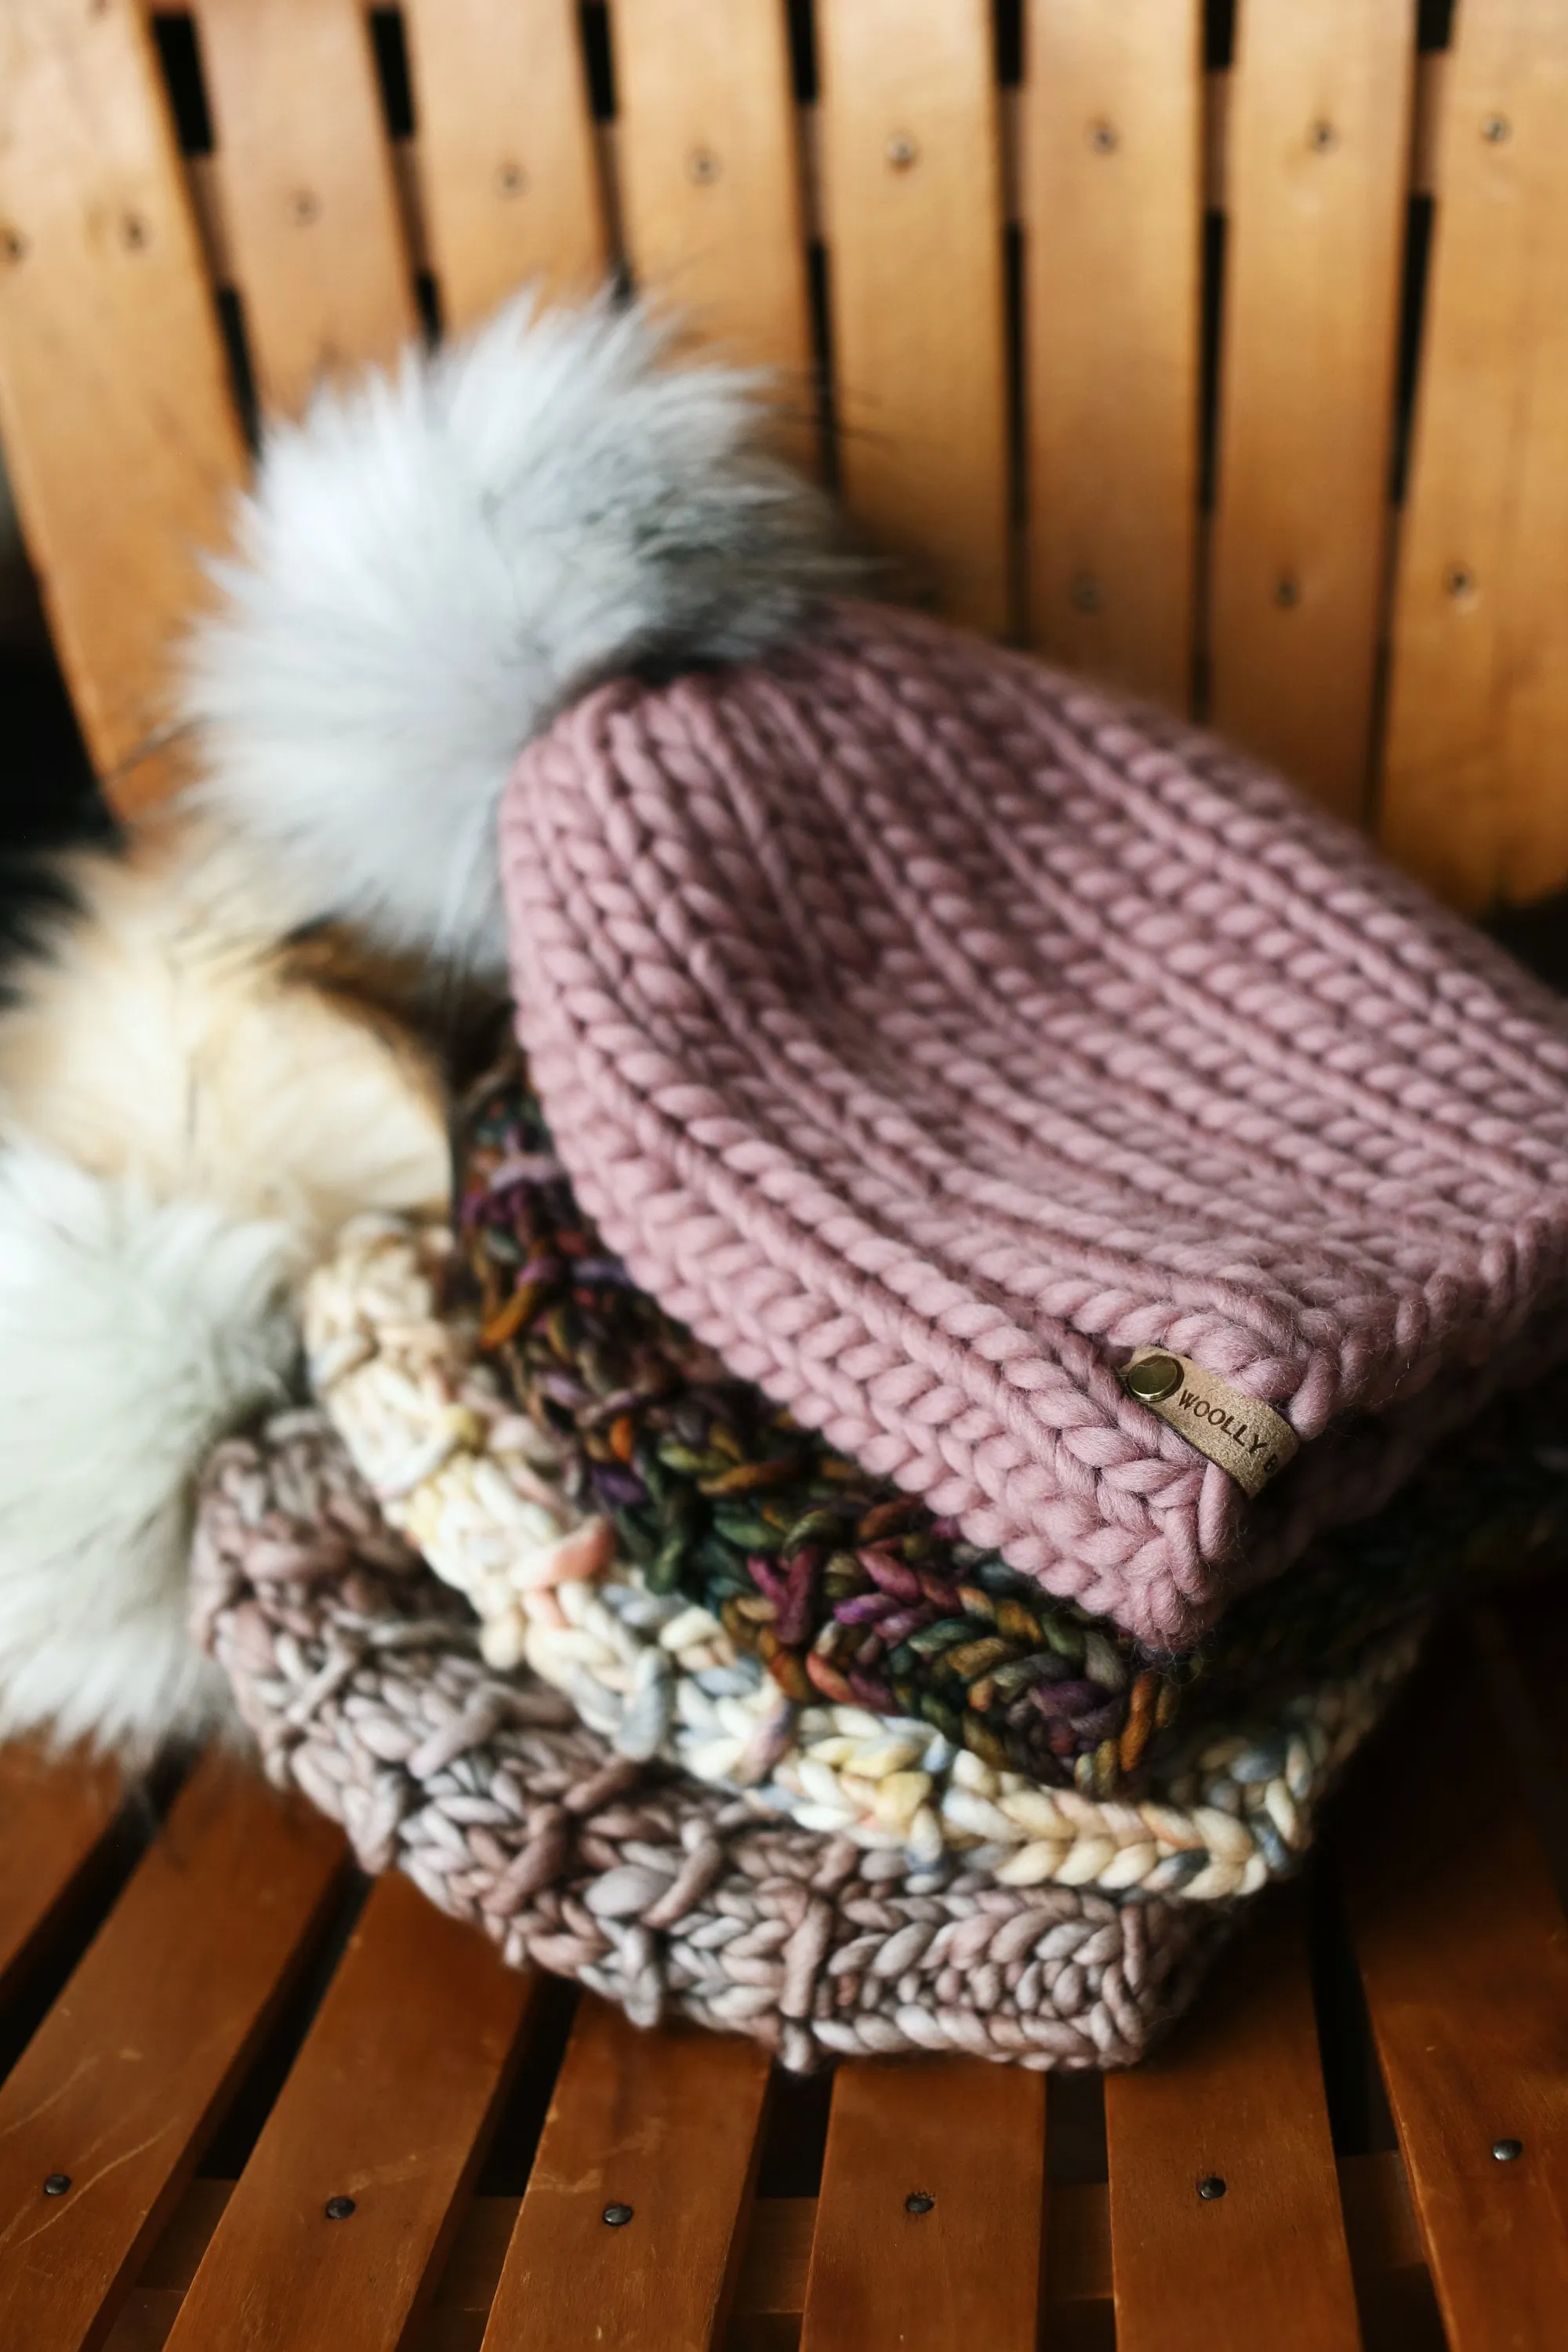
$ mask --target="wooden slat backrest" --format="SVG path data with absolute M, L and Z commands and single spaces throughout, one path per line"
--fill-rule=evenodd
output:
M 609 251 L 574 0 L 406 0 L 405 14 L 419 117 L 420 183 L 429 258 L 448 332 L 469 326 L 525 282 L 564 295 L 580 294 L 601 280 Z
M 1026 20 L 1021 166 L 1026 282 L 1030 640 L 1049 655 L 1183 709 L 1192 689 L 1198 521 L 1201 8 L 1196 0 L 1031 0 Z
M 359 0 L 204 0 L 195 7 L 217 149 L 197 175 L 216 205 L 205 266 L 140 8 L 5 0 L 0 32 L 0 432 L 91 751 L 127 811 L 172 788 L 177 763 L 155 753 L 168 646 L 245 461 L 206 268 L 230 278 L 263 396 L 296 406 L 319 366 L 383 352 L 414 324 L 411 272 L 426 265 L 447 328 L 468 324 L 521 279 L 576 289 L 618 259 L 723 349 L 775 364 L 799 412 L 795 452 L 814 457 L 821 378 L 828 458 L 862 527 L 951 613 L 1184 706 L 1189 700 L 1338 808 L 1376 823 L 1396 856 L 1470 908 L 1568 881 L 1568 671 L 1558 639 L 1568 595 L 1568 149 L 1552 129 L 1568 102 L 1568 0 L 1466 0 L 1412 140 L 1414 0 L 1237 1 L 1234 65 L 1199 77 L 1199 0 L 1020 0 L 1022 90 L 1002 106 L 988 0 L 815 0 L 791 21 L 813 34 L 821 89 L 805 107 L 779 0 L 616 0 L 607 16 L 616 121 L 595 123 L 581 16 L 570 0 L 405 0 L 416 134 L 395 173 Z M 1436 203 L 1424 334 L 1405 348 L 1416 400 L 1405 512 L 1389 505 L 1408 195 L 1419 187 Z M 1212 531 L 1197 467 L 1199 359 L 1205 310 L 1218 320 Z M 1198 156 L 1226 225 L 1198 266 Z M 825 302 L 814 313 L 806 257 L 820 237 Z M 1003 212 L 1011 205 L 1023 262 L 1005 268 Z
M 628 257 L 639 284 L 653 299 L 679 310 L 700 338 L 726 357 L 773 370 L 795 423 L 796 451 L 808 465 L 817 457 L 799 139 L 784 12 L 773 0 L 733 0 L 717 15 L 706 0 L 618 0 L 614 16 L 616 76 L 623 121 L 617 147 L 623 226 Z
M 174 782 L 174 763 L 147 751 L 164 720 L 165 665 L 171 637 L 200 590 L 195 552 L 222 539 L 226 497 L 245 467 L 222 343 L 202 274 L 196 233 L 145 25 L 134 0 L 62 9 L 53 0 L 7 0 L 0 14 L 0 435 L 58 649 L 92 757 L 125 812 L 160 798 Z
M 1568 606 L 1568 0 L 1464 0 L 1458 10 L 1437 159 L 1437 197 L 1423 362 L 1418 384 L 1409 496 L 1401 541 L 1384 796 L 1384 834 L 1394 855 L 1467 908 L 1559 887 L 1568 877 L 1568 669 L 1562 631 Z
M 360 0 L 193 0 L 216 141 L 216 166 L 258 393 L 268 413 L 295 413 L 319 380 L 363 362 L 390 360 L 416 330 L 416 317 L 391 160 L 383 127 L 367 21 Z
M 995 634 L 1009 628 L 1013 609 L 1009 533 L 1000 129 L 987 0 L 946 0 L 914 7 L 905 0 L 822 0 L 817 20 L 822 89 L 824 200 L 841 478 L 848 508 L 880 546 L 907 557 L 952 616 Z
M 1228 199 L 1211 630 L 1212 715 L 1217 726 L 1352 819 L 1361 818 L 1368 788 L 1381 603 L 1384 581 L 1396 335 L 1415 58 L 1415 0 L 1247 0 L 1239 11 L 1228 120 Z

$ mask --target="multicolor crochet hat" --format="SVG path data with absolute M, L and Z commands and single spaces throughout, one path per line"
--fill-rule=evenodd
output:
M 664 686 L 622 681 L 578 701 L 521 758 L 500 821 L 519 1029 L 557 1147 L 584 1206 L 637 1283 L 739 1376 L 1009 1566 L 1152 1645 L 1188 1643 L 1239 1590 L 1285 1569 L 1323 1528 L 1365 1517 L 1489 1396 L 1568 1353 L 1568 1013 L 1510 963 L 1276 780 L 1204 738 L 942 626 L 845 607 L 790 652 Z

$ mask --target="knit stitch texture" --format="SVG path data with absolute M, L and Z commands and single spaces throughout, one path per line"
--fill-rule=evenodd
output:
M 501 845 L 521 1035 L 557 1144 L 584 1207 L 640 1284 L 743 1378 L 1016 1568 L 1153 1644 L 1190 1641 L 1241 1587 L 1283 1570 L 1321 1528 L 1366 1515 L 1491 1392 L 1568 1351 L 1568 1015 L 1546 992 L 1276 779 L 1197 734 L 928 621 L 847 607 L 789 654 L 660 687 L 622 681 L 581 700 L 524 753 L 502 809 Z M 1256 1503 L 1123 1389 L 1117 1371 L 1142 1346 L 1180 1353 L 1286 1416 L 1303 1451 Z
M 1142 1807 L 1044 1798 L 1037 1843 L 1010 1857 L 943 1855 L 933 1868 L 773 1818 L 760 1796 L 720 1790 L 614 1752 L 533 1676 L 487 1669 L 468 1612 L 386 1525 L 322 1414 L 296 1412 L 216 1449 L 203 1482 L 193 1559 L 194 1630 L 226 1671 L 271 1780 L 300 1790 L 345 1828 L 365 1869 L 403 1868 L 439 1906 L 483 1926 L 510 1962 L 572 1975 L 647 2025 L 671 2011 L 763 2039 L 795 2070 L 837 2056 L 952 2050 L 1038 2068 L 1113 2067 L 1133 2063 L 1186 2002 L 1244 1895 L 1296 1863 L 1324 1791 L 1411 1662 L 1416 1628 L 1369 1645 L 1346 1676 L 1238 1715 Z M 1268 1812 L 1247 1804 L 1265 1774 L 1271 1781 Z

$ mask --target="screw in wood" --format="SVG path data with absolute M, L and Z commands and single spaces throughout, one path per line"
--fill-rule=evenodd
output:
M 1445 574 L 1444 584 L 1447 593 L 1452 598 L 1458 600 L 1466 599 L 1474 594 L 1476 588 L 1476 579 L 1469 568 L 1462 564 L 1457 564 L 1449 567 Z
M 914 2216 L 922 2216 L 933 2210 L 936 2202 L 934 2196 L 926 2192 L 913 2192 L 905 2199 L 905 2210 Z
M 704 147 L 699 146 L 691 151 L 688 160 L 688 173 L 691 180 L 698 184 L 710 184 L 718 179 L 721 169 L 719 158 L 713 152 Z
M 54 2172 L 46 2177 L 43 2183 L 43 2192 L 47 2197 L 57 2198 L 67 2194 L 72 2186 L 71 2176 L 59 2172 Z
M 496 184 L 500 192 L 506 196 L 517 195 L 523 192 L 527 184 L 526 174 L 521 165 L 513 160 L 506 159 L 499 165 L 496 173 Z
M 1203 2201 L 1216 2201 L 1226 2196 L 1227 2184 L 1224 2179 L 1218 2176 L 1205 2176 L 1197 2181 L 1197 2193 Z
M 1502 2137 L 1493 2142 L 1491 2153 L 1495 2160 L 1500 2163 L 1510 2163 L 1519 2159 L 1524 2151 L 1522 2142 L 1516 2137 Z
M 343 2195 L 336 2195 L 327 2200 L 323 2209 L 325 2217 L 333 2221 L 343 2220 L 353 2215 L 356 2209 L 356 2200 L 351 2197 Z
M 1500 114 L 1493 114 L 1484 119 L 1481 127 L 1481 134 L 1489 143 L 1499 144 L 1506 142 L 1511 137 L 1511 125 L 1508 118 Z
M 897 171 L 906 171 L 913 167 L 919 157 L 919 144 L 909 133 L 900 131 L 891 135 L 886 144 L 885 154 L 889 166 Z
M 1326 153 L 1335 149 L 1339 142 L 1339 133 L 1333 125 L 1326 120 L 1321 119 L 1311 124 L 1309 134 L 1309 143 L 1312 150 L 1320 153 Z
M 1280 575 L 1276 582 L 1273 593 L 1273 600 L 1276 605 L 1282 609 L 1291 609 L 1298 605 L 1300 600 L 1300 584 L 1294 575 L 1286 573 Z
M 634 2210 L 630 2205 L 617 2202 L 607 2205 L 603 2210 L 602 2219 L 605 2223 L 613 2228 L 620 2228 L 630 2222 L 634 2216 Z
M 299 225 L 307 226 L 314 223 L 320 215 L 321 207 L 319 199 L 313 192 L 307 190 L 297 190 L 289 199 L 289 208 L 292 218 Z
M 1068 590 L 1069 602 L 1076 610 L 1087 614 L 1096 614 L 1101 609 L 1102 598 L 1098 583 L 1089 574 L 1080 573 L 1071 581 Z
M 1098 120 L 1089 125 L 1087 132 L 1088 142 L 1092 150 L 1100 153 L 1110 153 L 1118 148 L 1121 140 L 1116 129 L 1109 121 Z
M 151 241 L 151 229 L 145 218 L 132 211 L 123 216 L 121 226 L 122 241 L 127 247 L 134 251 L 143 250 Z

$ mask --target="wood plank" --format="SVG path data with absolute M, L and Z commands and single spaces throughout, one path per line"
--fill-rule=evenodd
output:
M 113 1766 L 79 1754 L 52 1759 L 35 1748 L 16 1742 L 0 1750 L 0 2003 L 5 2000 L 34 1951 L 93 1864 L 120 1811 L 123 1786 Z
M 1210 634 L 1211 712 L 1216 726 L 1349 819 L 1363 817 L 1369 782 L 1380 615 L 1386 572 L 1390 460 L 1415 62 L 1415 0 L 1323 0 L 1305 10 L 1290 0 L 1247 0 L 1238 12 L 1229 110 L 1228 201 Z
M 1321 2070 L 1300 1896 L 1294 1888 L 1274 1899 L 1222 1961 L 1194 2011 L 1167 2043 L 1132 2072 L 1108 2076 L 1105 2090 L 1118 2352 L 1356 2352 L 1361 2339 Z
M 118 2301 L 174 2205 L 307 1944 L 334 1885 L 344 1849 L 339 1832 L 299 1803 L 287 1803 L 229 1759 L 207 1759 L 186 1785 L 162 1832 L 0 2093 L 0 2343 L 37 2352 L 73 2352 L 102 2341 Z M 69 2179 L 68 2192 L 46 2196 L 43 2184 L 53 2174 Z
M 1559 2340 L 1568 2300 L 1568 1929 L 1524 1804 L 1501 1726 L 1475 1671 L 1477 1637 L 1457 1633 L 1382 1739 L 1374 1760 L 1376 1801 L 1352 1815 L 1348 1881 L 1352 1926 L 1375 2041 L 1451 2352 L 1531 2352 Z M 1462 1744 L 1436 1696 L 1462 1686 L 1475 1693 L 1474 1719 Z M 1493 2147 L 1518 2140 L 1518 2159 L 1500 2162 Z
M 605 213 L 575 5 L 569 0 L 404 0 L 418 136 L 416 161 L 429 254 L 447 332 L 467 328 L 523 284 L 538 284 L 549 296 L 581 294 L 603 277 L 608 258 Z
M 63 9 L 57 0 L 8 0 L 0 16 L 0 437 L 52 630 L 92 758 L 121 814 L 149 805 L 174 785 L 177 763 L 154 747 L 165 721 L 166 648 L 199 590 L 195 551 L 223 539 L 228 492 L 244 472 L 245 454 L 188 198 L 146 26 L 135 0 Z
M 703 342 L 735 362 L 773 370 L 795 425 L 790 444 L 808 464 L 816 460 L 817 437 L 798 133 L 784 8 L 772 0 L 616 0 L 614 19 L 621 213 L 628 258 L 641 290 L 683 314 Z
M 707 2347 L 723 2328 L 749 2211 L 769 2063 L 758 2044 L 681 2027 L 640 2032 L 618 2011 L 590 1998 L 577 2015 L 504 2264 L 484 2343 L 488 2352 L 662 2352 Z
M 846 503 L 874 545 L 906 562 L 948 616 L 999 635 L 1011 620 L 1002 190 L 990 9 L 984 0 L 825 0 L 817 11 L 823 172 L 839 468 Z
M 1202 8 L 1195 0 L 1122 0 L 1110 10 L 1091 0 L 1031 0 L 1026 28 L 1026 75 L 1021 120 L 1025 233 L 1031 641 L 1050 656 L 1185 710 L 1191 695 L 1196 540 L 1201 232 Z
M 1038 2334 L 1042 2236 L 1045 2216 L 1045 2082 L 1038 2074 L 975 2059 L 913 2059 L 890 2067 L 858 2060 L 841 2065 L 836 2077 L 801 2336 L 802 2352 L 944 2352 L 973 2342 L 993 2352 L 1034 2352 Z
M 507 1968 L 479 1930 L 441 1915 L 408 1880 L 395 1874 L 378 1882 L 293 2069 L 221 2220 L 169 2338 L 171 2352 L 204 2352 L 226 2343 L 287 2347 L 297 2352 L 394 2352 L 441 2258 L 512 2074 L 538 1979 Z M 352 2199 L 352 2213 L 332 2219 L 330 2200 Z
M 216 138 L 215 170 L 222 193 L 228 250 L 244 310 L 252 367 L 263 408 L 287 415 L 301 409 L 318 381 L 367 362 L 389 361 L 417 325 L 389 144 L 385 134 L 365 13 L 360 0 L 193 0 Z
M 1448 68 L 1438 144 L 1437 197 L 1407 502 L 1401 532 L 1383 802 L 1383 837 L 1394 856 L 1465 908 L 1545 892 L 1568 880 L 1568 799 L 1560 783 L 1568 753 L 1568 666 L 1562 660 L 1561 615 L 1568 603 L 1568 0 L 1463 0 Z

